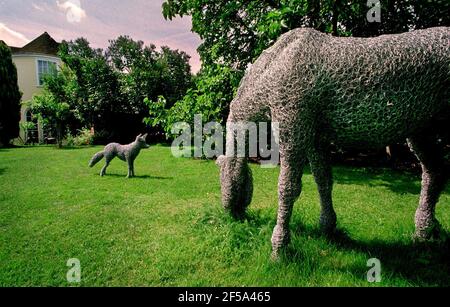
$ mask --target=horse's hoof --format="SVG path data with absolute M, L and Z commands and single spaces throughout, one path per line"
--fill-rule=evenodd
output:
M 434 221 L 432 225 L 426 228 L 416 229 L 416 230 L 413 236 L 413 242 L 417 243 L 421 243 L 436 242 L 445 241 L 447 238 L 440 225 L 437 221 Z
M 270 258 L 272 262 L 276 262 L 274 263 L 280 262 L 281 257 L 280 256 L 280 255 L 278 251 L 272 251 L 271 256 L 271 258 Z
M 336 215 L 334 214 L 330 215 L 326 215 L 322 213 L 320 217 L 319 223 L 321 232 L 326 235 L 331 235 L 335 233 L 336 232 L 337 220 Z

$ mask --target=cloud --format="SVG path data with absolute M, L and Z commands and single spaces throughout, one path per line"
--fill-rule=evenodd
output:
M 80 23 L 83 19 L 87 17 L 86 11 L 82 9 L 80 0 L 68 0 L 63 3 L 62 3 L 58 0 L 56 2 L 59 9 L 64 12 L 66 13 L 66 17 L 68 22 L 71 23 Z
M 38 11 L 45 12 L 45 9 L 42 7 L 34 3 L 32 3 L 32 7 L 36 10 Z
M 18 32 L 14 31 L 6 26 L 5 24 L 1 23 L 0 24 L 0 39 L 5 41 L 8 45 L 17 47 L 21 47 L 30 42 L 30 40 L 22 34 Z

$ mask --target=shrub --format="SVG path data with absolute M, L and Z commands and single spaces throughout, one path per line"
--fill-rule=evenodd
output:
M 2 41 L 0 41 L 0 145 L 8 145 L 12 139 L 19 137 L 20 106 L 21 94 L 17 82 L 17 71 L 15 66 L 12 61 L 11 52 L 8 46 Z
M 85 128 L 80 130 L 79 129 L 79 134 L 74 138 L 74 142 L 75 146 L 80 146 L 93 145 L 94 143 L 94 135 L 91 131 L 90 129 Z

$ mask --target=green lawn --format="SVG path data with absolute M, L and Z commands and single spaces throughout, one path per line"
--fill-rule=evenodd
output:
M 278 169 L 262 169 L 252 164 L 255 185 L 253 202 L 247 219 L 242 222 L 232 220 L 221 209 L 218 170 L 214 162 L 190 159 L 177 159 L 171 156 L 169 147 L 153 146 L 141 153 L 135 164 L 137 178 L 126 180 L 126 164 L 118 160 L 113 161 L 105 178 L 98 177 L 101 164 L 92 169 L 86 167 L 90 158 L 101 147 L 59 150 L 49 147 L 0 149 L 0 286 L 68 286 L 66 261 L 70 258 L 80 258 L 82 270 L 81 286 L 358 286 L 372 286 L 366 281 L 367 259 L 374 257 L 380 259 L 383 268 L 381 286 L 450 286 L 449 243 L 418 246 L 412 244 L 413 218 L 420 190 L 419 176 L 378 169 L 358 169 L 336 166 L 334 197 L 340 234 L 332 239 L 321 236 L 318 230 L 319 205 L 317 192 L 310 172 L 306 171 L 302 196 L 295 206 L 292 222 L 292 242 L 285 258 L 276 264 L 270 261 L 270 240 L 276 217 Z M 438 205 L 437 216 L 445 230 L 450 231 L 450 190 L 448 186 Z

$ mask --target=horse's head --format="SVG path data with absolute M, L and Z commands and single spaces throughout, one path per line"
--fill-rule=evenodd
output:
M 245 211 L 252 199 L 253 187 L 252 178 L 252 174 L 245 158 L 238 158 L 234 157 L 220 156 L 217 160 L 217 164 L 220 168 L 220 174 L 222 198 L 222 203 L 224 208 L 231 213 L 234 217 L 239 218 L 243 217 Z

